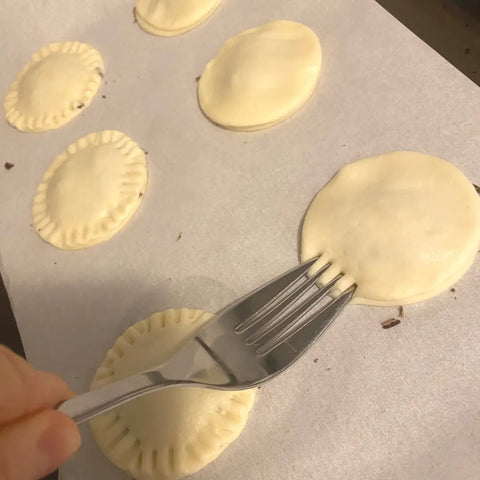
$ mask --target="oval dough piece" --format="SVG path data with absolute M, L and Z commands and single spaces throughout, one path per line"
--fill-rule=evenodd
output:
M 222 0 L 137 0 L 135 14 L 137 21 L 141 28 L 149 33 L 160 36 L 172 36 L 184 33 L 194 28 L 207 19 L 216 9 L 220 4 Z
M 133 215 L 140 205 L 147 183 L 147 174 L 145 152 L 131 139 L 121 132 L 108 130 L 89 134 L 71 145 L 55 159 L 45 174 L 34 198 L 32 210 L 35 229 L 44 240 L 59 248 L 66 249 L 82 249 L 106 241 L 122 228 Z
M 441 159 L 414 152 L 395 152 L 358 161 L 344 167 L 317 195 L 308 209 L 303 226 L 301 258 L 305 260 L 321 254 L 321 258 L 315 267 L 330 261 L 333 267 L 319 280 L 323 283 L 341 270 L 348 275 L 338 284 L 341 291 L 354 281 L 358 286 L 353 302 L 375 305 L 402 305 L 427 299 L 448 288 L 462 277 L 474 260 L 480 241 L 480 199 L 470 181 L 453 165 Z
M 311 95 L 317 83 L 320 71 L 322 55 L 319 40 L 313 31 L 304 25 L 290 21 L 281 20 L 265 24 L 248 30 L 226 41 L 217 54 L 205 67 L 198 84 L 198 96 L 201 109 L 210 120 L 228 129 L 243 131 L 256 130 L 274 125 L 288 117 L 301 107 Z
M 90 423 L 95 438 L 102 451 L 115 465 L 124 470 L 138 480 L 178 479 L 197 471 L 216 458 L 242 431 L 255 398 L 256 389 L 237 391 L 221 391 L 189 387 L 183 388 L 172 388 L 150 394 L 123 405 L 94 419 Z M 131 375 L 165 363 L 172 354 L 189 339 L 196 330 L 211 318 L 211 314 L 198 310 L 179 309 L 163 311 L 133 325 L 115 343 L 96 373 L 91 388 L 94 389 Z
M 77 42 L 63 42 L 61 43 L 52 43 L 42 48 L 33 55 L 31 61 L 23 68 L 9 88 L 4 103 L 5 112 L 8 122 L 21 131 L 30 132 L 40 132 L 58 128 L 80 114 L 83 109 L 90 104 L 100 85 L 103 77 L 104 65 L 100 53 L 89 44 Z

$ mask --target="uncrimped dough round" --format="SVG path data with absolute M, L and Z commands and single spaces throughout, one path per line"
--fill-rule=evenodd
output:
M 55 159 L 45 174 L 34 198 L 32 210 L 34 225 L 41 237 L 53 245 L 63 249 L 82 249 L 106 241 L 122 228 L 133 215 L 140 205 L 147 183 L 147 174 L 145 152 L 131 139 L 121 132 L 108 130 L 89 134 L 71 145 Z
M 129 472 L 136 480 L 178 479 L 197 471 L 216 458 L 242 431 L 255 398 L 256 389 L 240 391 L 221 391 L 198 388 L 181 387 L 155 392 L 123 405 L 92 420 L 90 424 L 97 443 L 105 455 L 118 467 Z M 180 309 L 157 313 L 148 318 L 133 325 L 117 340 L 96 373 L 91 388 L 94 389 L 131 375 L 165 363 L 172 354 L 191 337 L 195 331 L 213 316 L 200 310 Z
M 83 109 L 90 104 L 100 85 L 104 74 L 104 65 L 100 53 L 89 44 L 77 42 L 52 43 L 42 48 L 33 55 L 31 61 L 25 65 L 10 87 L 5 98 L 4 107 L 7 121 L 21 131 L 32 132 L 40 132 L 58 128 L 80 114 Z
M 480 199 L 470 181 L 453 165 L 439 158 L 413 152 L 395 152 L 358 161 L 344 167 L 317 195 L 308 209 L 303 226 L 301 258 L 305 260 L 321 254 L 317 267 L 329 261 L 334 265 L 319 281 L 324 282 L 341 270 L 348 275 L 338 284 L 341 291 L 354 281 L 358 286 L 353 302 L 374 305 L 402 305 L 427 299 L 448 288 L 462 277 L 474 260 L 480 241 Z
M 222 0 L 137 0 L 135 14 L 137 21 L 141 28 L 149 33 L 160 36 L 172 36 L 184 33 L 194 28 L 207 19 L 216 9 L 220 4 Z
M 303 105 L 312 93 L 318 81 L 322 57 L 320 43 L 314 32 L 306 26 L 292 21 L 281 20 L 265 24 L 248 30 L 226 41 L 217 54 L 205 67 L 198 84 L 198 95 L 200 107 L 206 116 L 215 123 L 232 130 L 247 131 L 269 127 L 283 120 L 291 115 Z

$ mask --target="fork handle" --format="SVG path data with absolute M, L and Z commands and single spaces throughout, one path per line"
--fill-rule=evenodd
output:
M 61 403 L 57 409 L 70 417 L 78 424 L 88 420 L 100 414 L 108 411 L 124 403 L 153 391 L 171 387 L 175 385 L 187 384 L 189 382 L 165 379 L 158 371 L 149 371 L 143 373 L 134 375 L 97 389 L 74 397 Z

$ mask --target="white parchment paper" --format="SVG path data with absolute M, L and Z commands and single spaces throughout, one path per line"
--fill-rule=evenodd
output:
M 360 158 L 399 149 L 409 149 L 440 156 L 458 165 L 474 182 L 480 183 L 480 89 L 371 0 L 241 0 L 226 0 L 209 21 L 188 34 L 163 40 L 145 33 L 132 21 L 133 1 L 5 0 L 0 3 L 0 92 L 3 96 L 14 77 L 35 50 L 51 41 L 78 40 L 91 43 L 102 53 L 106 66 L 105 81 L 94 101 L 80 116 L 59 130 L 38 134 L 22 134 L 0 119 L 0 239 L 1 267 L 29 360 L 38 368 L 51 370 L 64 377 L 75 391 L 84 392 L 106 351 L 126 327 L 158 310 L 184 306 L 214 311 L 298 262 L 298 234 L 304 212 L 314 195 L 342 165 Z M 405 308 L 405 319 L 394 329 L 382 330 L 380 322 L 397 314 L 396 308 L 349 307 L 303 359 L 278 379 L 262 388 L 244 433 L 218 460 L 193 477 L 200 480 L 344 479 L 467 480 L 480 478 L 480 325 L 478 317 L 479 261 L 452 291 L 429 301 Z M 197 107 L 195 78 L 226 39 L 251 26 L 282 18 L 301 21 L 314 29 L 322 42 L 324 61 L 320 84 L 307 105 L 292 118 L 269 130 L 240 134 L 220 129 L 205 119 Z M 108 242 L 82 251 L 61 251 L 42 241 L 31 226 L 31 200 L 46 169 L 56 155 L 84 134 L 104 129 L 119 129 L 134 138 L 148 151 L 149 185 L 142 207 L 125 229 Z M 84 425 L 82 449 L 62 469 L 62 480 L 128 478 L 102 457 Z M 7 161 L 16 165 L 8 172 L 2 165 Z

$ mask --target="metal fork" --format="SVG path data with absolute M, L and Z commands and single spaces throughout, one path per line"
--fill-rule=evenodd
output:
M 80 423 L 145 394 L 161 389 L 177 386 L 193 386 L 227 390 L 244 389 L 257 386 L 278 375 L 297 360 L 329 325 L 350 300 L 355 291 L 356 285 L 350 287 L 340 295 L 326 302 L 322 302 L 343 275 L 342 272 L 322 287 L 317 286 L 318 277 L 331 265 L 326 265 L 309 278 L 305 275 L 318 258 L 314 258 L 288 271 L 227 307 L 194 334 L 191 340 L 184 344 L 165 365 L 134 375 L 87 393 L 82 394 L 62 403 L 58 409 Z

